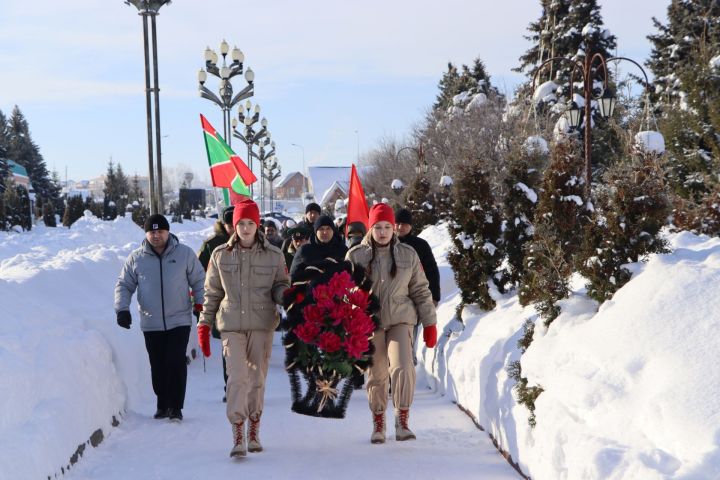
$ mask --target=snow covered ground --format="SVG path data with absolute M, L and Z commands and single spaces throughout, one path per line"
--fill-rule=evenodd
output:
M 276 347 L 271 365 L 262 435 L 267 450 L 236 463 L 227 458 L 231 437 L 220 398 L 222 386 L 217 343 L 204 373 L 199 359 L 191 363 L 185 421 L 178 425 L 150 419 L 154 409 L 146 351 L 136 322 L 130 332 L 117 327 L 112 306 L 112 288 L 125 256 L 142 240 L 143 231 L 127 219 L 105 222 L 85 217 L 70 229 L 37 227 L 31 233 L 0 233 L 0 287 L 5 305 L 0 334 L 0 479 L 44 479 L 57 473 L 98 428 L 108 438 L 97 448 L 87 447 L 67 479 L 202 478 L 253 472 L 269 478 L 316 477 L 519 478 L 494 450 L 486 435 L 490 433 L 526 474 L 537 480 L 612 479 L 720 479 L 720 371 L 717 367 L 720 318 L 720 240 L 682 233 L 669 236 L 674 253 L 652 256 L 647 263 L 630 265 L 634 278 L 600 308 L 585 296 L 581 279 L 575 279 L 573 296 L 562 303 L 563 314 L 547 330 L 538 324 L 533 343 L 522 359 L 523 374 L 545 390 L 536 403 L 537 427 L 528 427 L 528 411 L 515 402 L 506 366 L 521 358 L 517 345 L 525 319 L 536 319 L 533 309 L 519 306 L 516 295 L 497 296 L 498 307 L 490 313 L 467 307 L 461 323 L 452 319 L 459 297 L 446 256 L 450 241 L 442 224 L 422 232 L 439 259 L 443 296 L 439 311 L 440 347 L 430 352 L 419 346 L 421 375 L 411 421 L 419 440 L 375 446 L 369 443 L 370 421 L 364 392 L 354 392 L 346 420 L 320 420 L 291 413 L 287 379 L 281 367 L 282 351 Z M 182 241 L 195 249 L 211 230 L 212 220 L 170 226 Z M 488 432 L 480 432 L 452 402 L 468 410 Z M 121 422 L 113 429 L 113 417 Z
M 496 296 L 498 307 L 489 313 L 467 307 L 461 324 L 451 319 L 459 298 L 445 254 L 451 243 L 444 226 L 427 228 L 422 235 L 430 243 L 439 262 L 444 297 L 439 312 L 439 329 L 444 332 L 436 352 L 423 352 L 428 380 L 469 410 L 532 479 L 720 479 L 720 370 L 717 366 L 720 349 L 720 239 L 701 237 L 685 232 L 669 236 L 672 254 L 652 256 L 647 263 L 630 265 L 634 278 L 598 310 L 596 303 L 585 296 L 582 278 L 573 279 L 574 294 L 562 303 L 562 313 L 547 330 L 538 321 L 533 343 L 522 358 L 522 370 L 531 385 L 540 385 L 544 390 L 536 402 L 537 426 L 532 430 L 527 424 L 528 410 L 515 402 L 512 393 L 514 381 L 507 376 L 507 365 L 521 357 L 517 345 L 525 319 L 537 319 L 533 308 L 521 308 L 515 295 Z
M 262 435 L 267 451 L 247 459 L 241 470 L 227 458 L 231 438 L 221 399 L 222 383 L 217 344 L 204 374 L 199 359 L 191 363 L 185 421 L 179 426 L 150 419 L 154 406 L 147 358 L 134 304 L 131 309 L 134 321 L 131 331 L 117 327 L 113 307 L 113 286 L 124 260 L 143 238 L 142 230 L 125 217 L 109 223 L 87 216 L 68 229 L 39 226 L 24 234 L 0 233 L 0 291 L 5 302 L 0 332 L 0 479 L 42 479 L 60 474 L 80 445 L 85 450 L 66 478 L 174 478 L 205 478 L 216 473 L 261 472 L 268 478 L 285 478 L 296 470 L 315 478 L 335 476 L 340 469 L 347 478 L 361 478 L 371 473 L 398 476 L 404 471 L 418 478 L 435 478 L 450 471 L 453 478 L 475 478 L 481 472 L 499 480 L 518 476 L 496 452 L 486 437 L 448 398 L 419 387 L 417 406 L 412 411 L 412 424 L 420 439 L 407 444 L 390 443 L 380 447 L 369 445 L 370 419 L 364 392 L 355 392 L 345 421 L 313 419 L 290 413 L 289 382 L 281 367 L 282 351 L 274 351 Z M 171 232 L 195 250 L 211 231 L 213 220 L 171 224 Z M 88 445 L 89 438 L 100 428 L 106 438 L 96 450 Z M 196 346 L 194 331 L 189 350 Z M 113 429 L 113 417 L 121 422 Z

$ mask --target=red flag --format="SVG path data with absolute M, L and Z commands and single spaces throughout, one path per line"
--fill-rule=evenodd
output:
M 367 231 L 368 227 L 369 210 L 363 189 L 354 164 L 352 164 L 351 176 L 349 189 L 348 200 L 347 215 L 345 233 L 346 237 L 347 235 L 348 226 L 354 222 L 360 222 L 364 224 Z

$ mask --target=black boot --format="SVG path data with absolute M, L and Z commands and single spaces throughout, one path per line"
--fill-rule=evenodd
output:
M 171 408 L 172 409 L 168 409 L 168 418 L 172 421 L 178 421 L 176 422 L 182 421 L 183 417 L 181 409 L 177 409 Z
M 161 419 L 168 418 L 168 409 L 162 409 L 158 408 L 155 413 L 153 417 L 155 419 Z

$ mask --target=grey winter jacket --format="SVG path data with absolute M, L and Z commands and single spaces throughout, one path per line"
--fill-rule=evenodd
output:
M 192 326 L 192 304 L 189 292 L 191 288 L 195 304 L 204 303 L 204 288 L 205 272 L 199 260 L 191 248 L 178 242 L 178 238 L 171 234 L 162 256 L 156 254 L 146 239 L 141 246 L 129 255 L 120 273 L 115 289 L 115 312 L 129 310 L 132 295 L 137 288 L 142 331 L 159 331 L 168 330 L 181 326 Z

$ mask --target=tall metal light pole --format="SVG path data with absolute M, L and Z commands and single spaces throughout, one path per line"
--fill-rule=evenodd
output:
M 547 60 L 540 65 L 533 76 L 533 93 L 535 90 L 535 86 L 538 74 L 545 65 L 554 61 L 570 62 L 572 66 L 570 81 L 570 95 L 573 91 L 575 71 L 578 71 L 582 79 L 582 87 L 584 102 L 584 111 L 573 101 L 569 101 L 568 108 L 565 113 L 568 122 L 571 127 L 579 132 L 584 123 L 584 142 L 585 196 L 586 202 L 590 200 L 592 173 L 591 167 L 592 113 L 591 104 L 593 100 L 597 101 L 599 113 L 604 119 L 612 116 L 616 102 L 616 100 L 608 86 L 608 76 L 607 63 L 615 61 L 627 61 L 632 63 L 640 69 L 645 78 L 645 89 L 649 90 L 650 86 L 647 75 L 642 67 L 634 60 L 624 57 L 617 57 L 605 58 L 601 53 L 594 53 L 590 49 L 583 63 L 561 57 L 554 57 Z M 599 71 L 603 71 L 603 85 L 602 90 L 596 98 L 594 94 L 594 82 L 596 75 Z
M 290 145 L 300 148 L 302 152 L 302 165 L 303 173 L 302 171 L 303 179 L 303 197 L 304 199 L 304 194 L 307 193 L 307 173 L 305 170 L 305 154 L 304 147 L 301 145 L 294 143 Z
M 260 122 L 262 127 L 259 131 L 255 131 L 253 127 L 258 121 L 260 117 L 260 106 L 256 104 L 253 110 L 252 103 L 248 100 L 245 104 L 244 112 L 242 108 L 239 109 L 238 118 L 240 122 L 246 126 L 242 133 L 237 130 L 238 123 L 236 119 L 232 119 L 233 136 L 241 140 L 247 146 L 248 154 L 248 165 L 251 171 L 253 170 L 253 157 L 258 157 L 251 148 L 255 145 L 258 145 L 259 140 L 265 137 L 270 138 L 270 133 L 267 129 L 267 119 L 263 118 Z M 252 183 L 250 186 L 251 196 L 255 195 Z
M 159 9 L 166 4 L 170 4 L 172 0 L 125 0 L 125 4 L 135 6 L 143 19 L 143 31 L 145 66 L 146 106 L 148 145 L 148 161 L 150 206 L 151 214 L 164 212 L 164 208 L 162 192 L 162 170 L 159 102 L 159 87 L 157 53 L 156 17 L 159 13 Z M 152 56 L 154 85 L 151 89 L 150 70 L 150 60 L 148 22 L 148 16 L 151 20 Z M 157 165 L 156 169 L 153 160 L 153 111 L 151 97 L 154 93 L 155 135 Z M 157 181 L 154 179 L 157 173 Z

